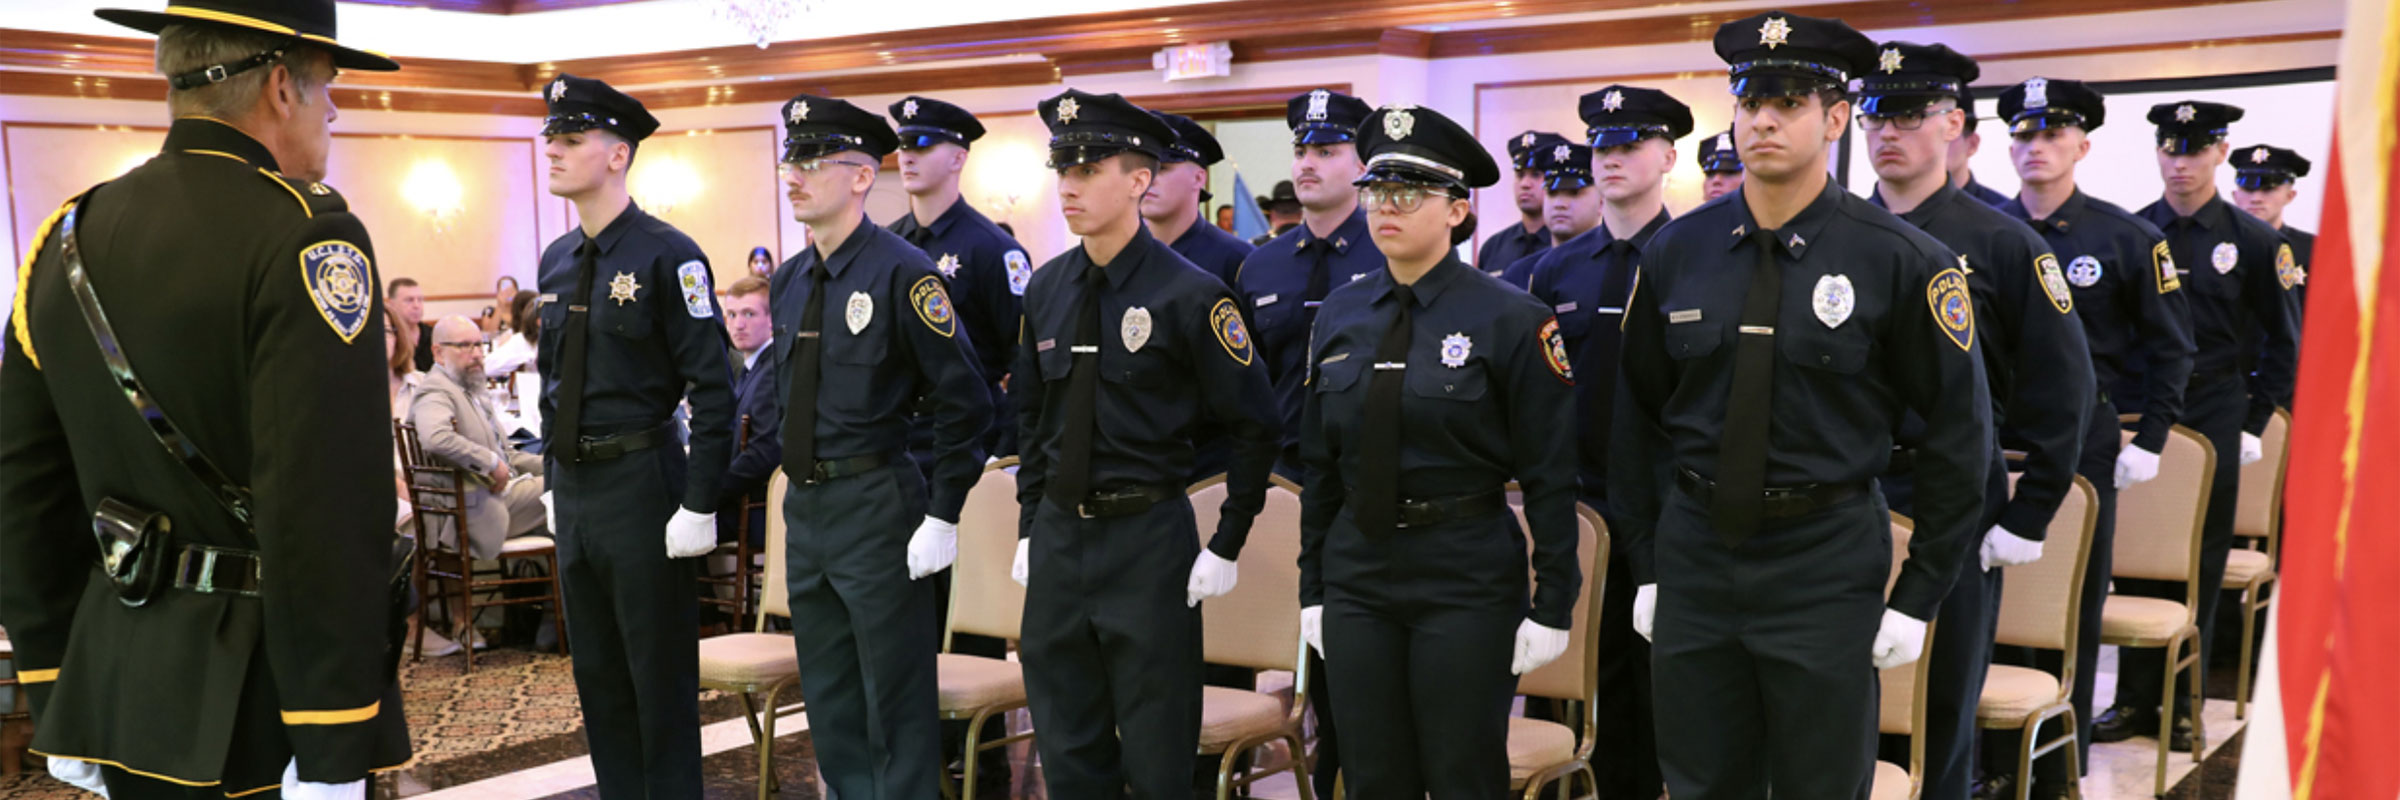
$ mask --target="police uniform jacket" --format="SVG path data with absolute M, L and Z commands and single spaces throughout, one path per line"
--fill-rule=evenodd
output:
M 2168 429 L 2179 420 L 2183 406 L 2183 390 L 2191 370 L 2192 341 L 2176 266 L 2158 227 L 2130 213 L 2078 190 L 2047 218 L 2032 221 L 2020 200 L 2001 207 L 2003 212 L 2032 224 L 2062 263 L 2091 354 L 2096 386 L 2104 391 L 2129 377 L 2137 377 L 2143 388 L 2140 407 L 2118 407 L 2119 413 L 2141 413 L 2133 444 L 2153 453 L 2162 452 Z
M 1567 353 L 1579 376 L 1574 391 L 1578 434 L 1578 472 L 1583 495 L 1604 498 L 1619 346 L 1625 310 L 1644 249 L 1672 217 L 1662 209 L 1651 221 L 1630 236 L 1619 238 L 1603 225 L 1541 254 L 1530 275 L 1530 292 L 1550 308 L 1557 317 Z
M 928 225 L 919 225 L 913 214 L 902 214 L 888 229 L 924 252 L 946 283 L 961 327 L 978 360 L 977 366 L 989 392 L 997 396 L 997 384 L 1008 372 L 1013 357 L 1022 297 L 1031 278 L 1034 267 L 1017 241 L 961 198 Z M 777 308 L 778 336 L 789 338 L 781 324 L 786 316 Z M 786 272 L 777 271 L 778 282 L 790 280 Z M 779 289 L 772 296 L 779 302 L 785 295 Z M 798 317 L 791 315 L 789 322 L 796 327 Z
M 1773 342 L 1775 355 L 1764 484 L 1773 488 L 1871 480 L 1885 470 L 1902 409 L 1917 410 L 1928 422 L 1917 475 L 1917 527 L 1903 571 L 1890 594 L 1889 607 L 1917 619 L 1931 619 L 1981 526 L 1991 445 L 1990 406 L 1966 281 L 1953 252 L 1924 233 L 1829 183 L 1812 203 L 1775 232 L 1773 263 L 1784 271 Z M 1636 584 L 1654 583 L 1653 546 L 1664 490 L 1652 465 L 1662 460 L 1711 478 L 1729 409 L 1743 298 L 1762 245 L 1745 201 L 1745 188 L 1670 222 L 1645 249 L 1641 280 L 1627 312 L 1611 455 L 1609 496 L 1619 515 Z M 1832 293 L 1845 277 L 1851 290 Z
M 89 277 L 127 358 L 161 411 L 231 480 L 251 490 L 247 530 L 157 440 L 116 385 L 77 305 L 61 255 L 64 224 L 55 213 L 30 240 L 0 367 L 0 610 L 37 723 L 35 752 L 106 763 L 162 780 L 242 794 L 272 788 L 295 754 L 304 781 L 347 782 L 408 761 L 409 746 L 387 638 L 392 552 L 392 440 L 376 265 L 366 230 L 330 187 L 283 177 L 264 145 L 217 120 L 174 120 L 159 156 L 87 194 L 74 226 Z M 102 498 L 117 498 L 170 517 L 173 543 L 259 551 L 259 597 L 165 589 L 141 608 L 125 607 L 100 572 L 91 514 Z
M 2295 253 L 2276 229 L 2225 202 L 2222 196 L 2214 196 L 2190 217 L 2180 217 L 2162 198 L 2138 213 L 2164 232 L 2186 286 L 2194 350 L 2192 372 L 2194 385 L 2238 374 L 2247 378 L 2250 401 L 2242 430 L 2261 435 L 2276 406 L 2293 392 L 2298 356 L 2298 301 L 2291 291 L 2302 278 Z M 2256 342 L 2263 336 L 2263 350 Z
M 1284 452 L 1297 461 L 1310 333 L 1324 297 L 1308 297 L 1311 273 L 1320 258 L 1325 262 L 1325 292 L 1386 269 L 1386 261 L 1369 236 L 1364 208 L 1356 209 L 1326 237 L 1316 237 L 1306 224 L 1296 225 L 1253 251 L 1237 274 L 1233 288 L 1256 334 L 1256 344 L 1270 377 L 1281 424 L 1278 428 Z
M 1513 221 L 1485 241 L 1478 252 L 1476 266 L 1488 274 L 1499 275 L 1523 258 L 1538 255 L 1552 246 L 1551 236 L 1546 227 L 1539 227 L 1528 233 L 1520 221 Z
M 1245 259 L 1255 250 L 1254 246 L 1202 219 L 1198 219 L 1170 245 L 1174 251 L 1230 287 L 1234 285 Z

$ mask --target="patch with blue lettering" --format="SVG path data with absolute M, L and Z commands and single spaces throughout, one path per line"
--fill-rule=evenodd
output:
M 911 305 L 924 323 L 932 330 L 946 337 L 954 336 L 956 319 L 953 308 L 940 279 L 932 275 L 921 278 L 912 285 L 909 293 Z
M 304 280 L 311 300 L 323 318 L 345 344 L 352 343 L 364 327 L 374 302 L 374 282 L 368 257 L 356 246 L 346 241 L 328 240 L 302 249 L 300 256 Z

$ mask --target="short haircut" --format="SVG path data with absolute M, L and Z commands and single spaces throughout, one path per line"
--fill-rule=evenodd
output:
M 420 286 L 415 279 L 408 277 L 396 277 L 388 282 L 385 298 L 395 297 L 399 289 Z
M 229 120 L 246 114 L 263 93 L 274 65 L 286 66 L 301 90 L 298 97 L 303 106 L 315 102 L 314 91 L 331 80 L 335 71 L 330 59 L 314 57 L 324 51 L 310 46 L 296 45 L 293 38 L 214 25 L 171 24 L 162 29 L 154 49 L 154 65 L 161 75 L 174 76 L 238 62 L 258 54 L 286 48 L 278 61 L 232 74 L 221 81 L 186 89 L 169 89 L 167 100 L 174 116 L 203 116 Z
M 1129 149 L 1117 153 L 1123 172 L 1130 173 L 1137 170 L 1148 170 L 1156 177 L 1162 163 L 1159 158 L 1147 152 Z
M 767 292 L 770 287 L 769 280 L 753 274 L 743 276 L 730 285 L 726 292 L 728 297 L 740 297 Z

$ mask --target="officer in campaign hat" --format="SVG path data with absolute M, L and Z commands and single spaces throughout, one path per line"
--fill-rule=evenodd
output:
M 1704 175 L 1703 190 L 1703 201 L 1713 200 L 1736 189 L 1741 185 L 1742 163 L 1733 141 L 1733 132 L 1729 129 L 1701 141 L 1697 149 L 1697 159 Z
M 1541 171 L 1531 160 L 1535 153 L 1544 152 L 1568 140 L 1554 132 L 1527 130 L 1509 139 L 1505 144 L 1514 172 L 1512 194 L 1521 219 L 1487 238 L 1478 251 L 1476 267 L 1490 274 L 1499 275 L 1523 258 L 1538 255 L 1554 244 L 1542 216 L 1545 204 L 1544 179 Z
M 1302 494 L 1302 635 L 1325 656 L 1341 722 L 1345 786 L 1357 797 L 1501 797 L 1509 782 L 1507 721 L 1518 677 L 1563 653 L 1580 581 L 1570 443 L 1554 433 L 1570 425 L 1571 378 L 1552 313 L 1525 294 L 1460 262 L 1451 243 L 1470 215 L 1470 192 L 1499 182 L 1500 168 L 1468 131 L 1432 108 L 1388 105 L 1363 120 L 1360 144 L 1368 169 L 1357 182 L 1388 268 L 1336 288 L 1327 298 L 1317 324 L 1302 444 L 1309 477 Z M 1521 485 L 1533 546 L 1531 559 L 1503 489 L 1512 479 Z
M 395 671 L 406 608 L 394 608 L 390 420 L 384 413 L 386 351 L 373 343 L 385 317 L 369 233 L 325 178 L 337 70 L 397 70 L 392 60 L 338 43 L 333 3 L 290 0 L 170 0 L 164 11 L 98 10 L 101 18 L 159 36 L 158 61 L 173 118 L 158 156 L 68 200 L 34 231 L 20 269 L 0 367 L 0 608 L 24 702 L 36 722 L 32 747 L 61 779 L 120 798 L 219 797 L 273 793 L 304 799 L 360 796 L 370 773 L 405 764 L 411 751 Z
M 1229 290 L 1151 235 L 1137 213 L 1173 133 L 1165 123 L 1115 94 L 1097 95 L 1071 89 L 1041 102 L 1037 111 L 1051 133 L 1049 165 L 1059 172 L 1059 198 L 1067 226 L 1082 242 L 1037 270 L 1028 291 L 1012 390 L 1017 393 L 1023 461 L 1017 474 L 1022 515 L 1013 575 L 1027 587 L 1021 654 L 1046 787 L 1052 797 L 1173 796 L 1188 792 L 1200 723 L 1201 601 L 1233 589 L 1237 557 L 1264 500 L 1276 439 L 1274 406 L 1246 324 Z M 1236 440 L 1221 517 L 1204 550 L 1186 493 L 1199 423 L 1218 425 Z
M 790 607 L 801 682 L 822 771 L 831 790 L 843 798 L 921 798 L 936 795 L 942 760 L 934 657 L 940 643 L 932 577 L 955 561 L 958 516 L 984 462 L 981 441 L 989 426 L 990 400 L 936 264 L 896 233 L 875 226 L 863 210 L 883 158 L 901 143 L 885 119 L 842 100 L 802 93 L 783 105 L 785 144 L 780 171 L 797 220 L 814 231 L 813 244 L 778 269 L 796 275 L 780 315 L 795 322 L 778 364 L 787 390 L 783 429 L 783 470 L 791 485 L 784 499 Z M 912 423 L 932 428 L 934 457 L 926 474 L 903 456 Z M 931 407 L 921 418 L 911 412 L 919 396 Z
M 1858 89 L 1861 126 L 1878 182 L 1872 201 L 1944 243 L 1962 257 L 1977 318 L 1984 323 L 1981 344 L 1995 420 L 2007 420 L 1991 443 L 1975 558 L 1964 564 L 1939 608 L 1927 693 L 1924 784 L 1928 797 L 1966 797 L 1973 788 L 1977 760 L 1978 704 L 1991 660 L 2003 568 L 2038 560 L 2051 519 L 2074 485 L 2080 447 L 2096 403 L 2089 352 L 2063 269 L 2048 244 L 2025 225 L 1953 185 L 1948 163 L 1970 113 L 1960 105 L 1964 86 L 1980 73 L 1974 60 L 1943 45 L 1893 41 L 1878 47 L 1879 67 L 1863 76 Z M 1912 415 L 1904 421 L 1882 484 L 1892 510 L 1914 517 L 1914 469 L 1925 422 Z M 2000 447 L 2023 451 L 2022 473 L 2012 489 Z
M 2297 195 L 2297 179 L 2309 176 L 2313 164 L 2294 150 L 2264 144 L 2234 149 L 2232 157 L 2235 174 L 2234 203 L 2282 233 L 2292 249 L 2299 281 L 2291 289 L 2304 312 L 2307 271 L 2313 260 L 2314 234 L 2288 225 L 2284 217 L 2285 210 Z M 2291 405 L 2287 396 L 2280 402 L 2286 409 Z
M 544 382 L 541 400 L 551 523 L 559 541 L 561 583 L 577 684 L 599 789 L 604 797 L 695 796 L 700 792 L 695 561 L 715 546 L 714 512 L 721 476 L 730 461 L 735 422 L 730 368 L 709 265 L 695 241 L 632 203 L 624 180 L 640 144 L 660 126 L 641 103 L 599 80 L 561 74 L 542 87 L 549 112 L 541 130 L 551 192 L 572 202 L 579 224 L 544 248 L 538 278 L 543 303 L 539 365 Z M 674 416 L 687 398 L 691 410 L 687 452 Z
M 1208 130 L 1187 116 L 1153 111 L 1171 130 L 1175 137 L 1163 148 L 1158 182 L 1141 203 L 1141 213 L 1157 238 L 1228 286 L 1232 286 L 1244 259 L 1255 249 L 1252 245 L 1205 221 L 1201 215 L 1208 199 L 1208 169 L 1225 158 L 1222 147 Z
M 1847 797 L 1865 794 L 1874 760 L 1876 669 L 1906 664 L 1921 655 L 1927 627 L 1981 523 L 1992 428 L 1973 303 L 1956 254 L 1926 234 L 1830 183 L 1826 158 L 1852 115 L 1847 82 L 1878 65 L 1873 42 L 1839 21 L 1773 11 L 1726 23 L 1715 32 L 1715 49 L 1730 66 L 1735 133 L 1746 168 L 1743 188 L 1671 222 L 1651 240 L 1625 321 L 1607 493 L 1635 580 L 1634 628 L 1652 637 L 1656 694 L 1660 761 L 1669 793 L 1678 799 L 1764 796 Z M 1887 464 L 1894 431 L 1909 410 L 1928 421 L 1917 469 L 1919 514 L 1905 563 L 1886 598 L 1891 521 L 1874 480 Z

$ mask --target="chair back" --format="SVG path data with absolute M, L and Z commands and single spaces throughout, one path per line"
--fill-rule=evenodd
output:
M 2281 519 L 2283 488 L 2288 465 L 2290 412 L 2278 409 L 2270 419 L 2261 438 L 2264 456 L 2260 461 L 2242 467 L 2233 528 L 2235 535 L 2267 539 L 2265 553 L 2275 554 Z
M 958 524 L 958 558 L 951 572 L 952 587 L 949 630 L 945 635 L 945 651 L 949 633 L 967 633 L 1013 640 L 1019 639 L 1026 590 L 1009 577 L 1018 541 L 1019 515 L 1016 475 L 1006 469 L 1018 463 L 1013 457 L 989 464 L 966 498 Z
M 1299 617 L 1300 504 L 1298 494 L 1285 485 L 1270 486 L 1240 558 L 1239 580 L 1231 592 L 1202 602 L 1204 660 L 1211 664 L 1259 670 L 1297 670 L 1301 653 Z M 1221 480 L 1204 481 L 1189 496 L 1203 547 L 1216 526 L 1228 489 Z
M 2113 551 L 2112 576 L 2193 583 L 2199 570 L 2200 540 L 2216 462 L 2216 452 L 2199 433 L 2179 425 L 2169 429 L 2156 479 L 2119 490 L 2118 514 Z M 2198 587 L 2192 585 L 2187 594 L 2187 606 L 2196 602 Z
M 1934 641 L 1939 634 L 1938 625 L 1929 623 L 1921 656 L 1910 663 L 1879 671 L 1880 686 L 1878 722 L 1879 733 L 1909 736 L 1909 771 L 1912 787 L 1909 797 L 1916 797 L 1921 790 L 1925 767 L 1927 698 Z M 1887 582 L 1887 594 L 1899 576 L 1913 532 L 1913 521 L 1895 512 L 1892 522 L 1892 549 L 1891 569 Z
M 759 606 L 757 630 L 763 633 L 766 618 L 770 615 L 789 619 L 790 614 L 786 576 L 786 522 L 781 511 L 784 498 L 789 489 L 788 476 L 779 468 L 772 474 L 766 491 L 769 513 L 766 514 L 765 557 L 758 600 Z
M 2083 577 L 2088 567 L 2092 535 L 2097 514 L 2096 494 L 2090 483 L 2078 474 L 2046 530 L 2041 557 L 2030 563 L 2005 567 L 2005 587 L 2000 602 L 1995 640 L 1998 644 L 2065 652 L 2071 650 L 2077 639 Z M 2013 473 L 2009 477 L 2012 493 L 2019 475 Z
M 1559 658 L 1522 676 L 1518 683 L 1518 693 L 1525 696 L 1589 702 L 1598 692 L 1598 640 L 1592 629 L 1599 615 L 1610 552 L 1608 530 L 1598 514 L 1587 506 L 1578 503 L 1575 508 L 1578 530 L 1577 563 L 1584 576 L 1570 621 L 1568 646 Z M 1521 530 L 1530 532 L 1521 506 L 1512 506 Z
M 439 517 L 447 520 L 447 530 L 457 531 L 466 528 L 465 479 L 461 469 L 428 461 L 422 449 L 414 423 L 404 420 L 394 420 L 395 446 L 400 457 L 402 480 L 406 487 L 413 512 L 411 521 L 419 547 L 438 554 L 451 555 L 459 553 L 465 534 L 449 538 L 446 543 L 428 533 L 428 518 Z M 435 477 L 445 478 L 443 482 L 428 481 Z

